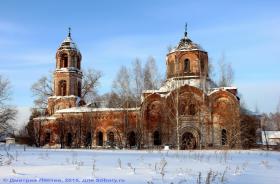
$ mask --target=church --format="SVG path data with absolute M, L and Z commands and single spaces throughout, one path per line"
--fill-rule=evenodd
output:
M 160 148 L 167 145 L 175 149 L 233 148 L 239 148 L 241 144 L 240 115 L 240 105 L 236 87 L 217 87 L 208 76 L 208 53 L 200 45 L 195 43 L 190 39 L 185 29 L 183 36 L 177 45 L 166 54 L 166 79 L 163 85 L 157 90 L 146 90 L 142 92 L 141 104 L 136 108 L 97 108 L 86 104 L 81 97 L 81 90 L 83 73 L 81 69 L 82 63 L 82 55 L 76 45 L 72 40 L 70 32 L 58 49 L 56 53 L 56 58 L 55 71 L 53 77 L 54 92 L 52 96 L 48 98 L 47 116 L 38 117 L 33 119 L 35 128 L 39 134 L 39 141 L 41 146 L 58 146 L 62 148 L 134 148 L 147 149 Z

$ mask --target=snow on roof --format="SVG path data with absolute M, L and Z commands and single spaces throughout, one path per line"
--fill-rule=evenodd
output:
M 56 117 L 52 116 L 42 116 L 34 118 L 34 120 L 56 120 Z
M 71 98 L 77 98 L 77 96 L 71 95 L 67 96 L 51 96 L 47 98 L 51 98 L 58 99 Z
M 74 107 L 65 109 L 57 110 L 56 113 L 75 113 L 92 112 L 104 112 L 109 111 L 107 112 L 120 111 L 137 111 L 141 109 L 139 108 L 99 108 L 83 107 Z
M 60 49 L 60 50 L 63 49 L 73 49 L 79 51 L 78 47 L 77 46 L 73 41 L 71 37 L 68 35 L 61 44 Z
M 263 134 L 267 134 L 265 135 L 269 138 L 279 138 L 280 140 L 280 131 L 262 131 Z
M 209 94 L 207 95 L 210 95 L 216 92 L 221 91 L 233 90 L 237 90 L 237 87 L 231 86 L 233 87 L 225 87 L 211 88 L 211 90 Z
M 280 144 L 280 131 L 262 131 L 262 141 L 264 145 L 268 144 L 269 145 L 276 145 Z
M 143 90 L 143 93 L 153 93 L 151 94 L 156 93 L 162 93 L 167 91 L 161 90 Z
M 69 67 L 65 68 L 58 68 L 57 67 L 56 72 L 78 72 L 82 73 L 78 68 L 72 67 Z

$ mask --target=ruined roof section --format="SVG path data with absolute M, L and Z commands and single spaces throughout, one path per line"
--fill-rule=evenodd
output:
M 174 49 L 177 50 L 199 50 L 204 51 L 202 47 L 200 45 L 193 42 L 186 36 L 184 36 L 180 41 L 176 48 Z

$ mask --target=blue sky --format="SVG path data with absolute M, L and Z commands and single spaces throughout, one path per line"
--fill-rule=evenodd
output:
M 82 68 L 93 68 L 102 71 L 103 75 L 99 89 L 100 94 L 111 90 L 111 83 L 120 65 L 129 65 L 137 57 L 144 61 L 150 56 L 155 57 L 161 73 L 165 74 L 165 56 L 169 45 L 176 45 L 183 34 L 185 22 L 188 22 L 188 34 L 193 41 L 200 44 L 207 52 L 215 67 L 223 52 L 226 57 L 226 61 L 231 63 L 235 72 L 235 78 L 234 85 L 238 87 L 243 96 L 248 107 L 254 111 L 256 104 L 261 112 L 270 112 L 275 110 L 280 97 L 280 61 L 279 57 L 280 29 L 280 1 L 190 1 L 186 0 L 182 1 L 127 1 L 123 0 L 117 1 L 109 0 L 95 1 L 57 1 L 53 0 L 39 1 L 1 0 L 0 5 L 0 73 L 10 79 L 13 89 L 13 102 L 20 110 L 19 121 L 24 121 L 22 117 L 26 118 L 27 109 L 32 106 L 32 96 L 30 90 L 31 85 L 43 75 L 48 75 L 49 71 L 54 70 L 55 62 L 55 52 L 61 42 L 67 35 L 67 28 L 71 25 L 73 38 L 83 55 Z

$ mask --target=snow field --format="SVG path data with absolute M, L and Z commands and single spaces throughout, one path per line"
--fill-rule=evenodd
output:
M 178 183 L 182 184 L 186 183 L 203 184 L 233 183 L 252 184 L 263 183 L 270 184 L 280 183 L 280 152 L 269 152 L 258 150 L 253 150 L 249 151 L 245 150 L 203 150 L 181 151 L 172 150 L 168 151 L 158 150 L 101 150 L 69 149 L 46 149 L 26 147 L 21 145 L 12 145 L 8 146 L 3 143 L 0 147 L 0 183 L 129 183 L 144 183 L 148 184 L 165 183 Z

